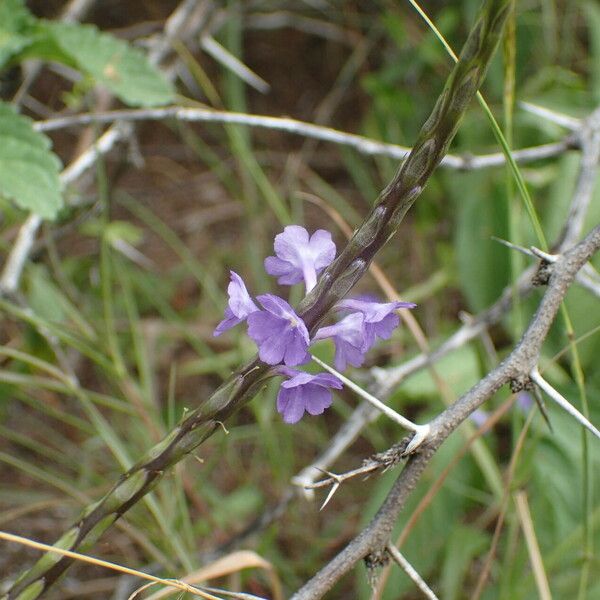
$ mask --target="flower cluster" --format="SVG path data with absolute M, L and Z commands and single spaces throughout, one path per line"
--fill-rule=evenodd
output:
M 338 371 L 344 371 L 349 364 L 357 368 L 363 364 L 366 352 L 372 347 L 378 338 L 389 339 L 399 320 L 397 309 L 415 307 L 413 303 L 399 302 L 381 303 L 365 299 L 345 299 L 336 305 L 336 310 L 345 315 L 339 322 L 318 329 L 312 340 L 303 320 L 285 300 L 273 294 L 258 295 L 255 302 L 250 295 L 242 278 L 232 270 L 228 289 L 229 301 L 223 319 L 215 329 L 214 335 L 218 336 L 243 321 L 247 322 L 248 334 L 257 345 L 260 359 L 270 365 L 277 365 L 277 373 L 287 378 L 282 384 L 277 399 L 277 408 L 286 423 L 294 423 L 300 420 L 305 412 L 314 415 L 322 414 L 332 403 L 331 389 L 341 389 L 342 383 L 336 376 L 324 373 L 311 374 L 291 368 L 310 361 L 309 346 L 315 341 L 330 338 L 335 342 L 335 366 Z M 302 226 L 290 225 L 274 238 L 275 255 L 264 259 L 266 273 L 277 277 L 278 284 L 289 285 L 304 282 L 307 294 L 316 285 L 318 274 L 335 259 L 336 249 L 330 233 L 319 229 L 310 236 Z

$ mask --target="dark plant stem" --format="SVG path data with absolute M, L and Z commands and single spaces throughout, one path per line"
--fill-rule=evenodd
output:
M 317 285 L 300 305 L 299 312 L 310 331 L 314 330 L 336 302 L 344 297 L 365 272 L 378 250 L 393 236 L 406 213 L 420 194 L 432 173 L 447 151 L 468 106 L 481 84 L 499 40 L 512 0 L 488 0 L 484 5 L 455 66 L 430 116 L 422 128 L 414 147 L 342 253 L 322 275 Z M 56 542 L 55 546 L 79 552 L 91 544 L 122 515 L 154 487 L 167 469 L 181 460 L 214 433 L 229 416 L 252 398 L 267 379 L 273 375 L 270 368 L 256 359 L 239 370 L 162 441 L 148 451 L 144 457 L 126 473 L 100 501 L 85 510 L 77 522 Z M 52 586 L 71 563 L 72 559 L 47 552 L 36 564 L 19 578 L 4 598 L 8 600 L 34 600 Z

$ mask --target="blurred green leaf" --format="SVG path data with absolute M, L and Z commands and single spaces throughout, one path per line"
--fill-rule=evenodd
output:
M 451 388 L 456 395 L 463 393 L 479 378 L 479 363 L 475 349 L 470 346 L 463 347 L 446 356 L 436 363 L 436 372 Z M 439 389 L 428 370 L 422 370 L 405 381 L 400 387 L 399 394 L 415 398 L 437 396 L 439 395 Z
M 29 273 L 29 286 L 28 295 L 29 305 L 35 314 L 46 320 L 54 322 L 62 322 L 65 318 L 65 311 L 63 305 L 64 300 L 62 295 L 51 281 L 45 269 L 33 267 Z
M 443 531 L 447 541 L 444 562 L 442 568 L 441 584 L 442 596 L 445 600 L 453 600 L 463 597 L 460 591 L 464 589 L 464 581 L 471 563 L 489 544 L 488 536 L 477 529 L 460 524 L 454 526 Z
M 18 114 L 13 107 L 5 103 L 0 103 L 0 194 L 14 201 L 20 208 L 31 211 L 47 219 L 53 219 L 63 205 L 59 175 L 61 164 L 57 156 L 50 150 L 51 142 L 46 136 L 34 130 L 30 119 Z
M 456 225 L 455 242 L 459 281 L 472 311 L 477 312 L 491 304 L 510 280 L 510 265 L 508 251 L 491 237 L 507 238 L 507 209 L 501 186 L 492 184 L 488 176 L 477 173 L 469 173 L 458 177 L 448 178 L 456 209 Z
M 600 102 L 600 6 L 596 0 L 592 1 L 589 0 L 583 4 L 584 13 L 587 18 L 591 55 L 589 61 L 590 77 L 594 96 L 596 102 Z
M 0 68 L 4 67 L 7 62 L 16 54 L 31 43 L 32 37 L 32 29 L 35 22 L 34 18 L 24 5 L 23 0 L 0 0 Z
M 99 31 L 96 27 L 89 25 L 82 25 L 54 22 L 44 22 L 43 26 L 49 37 L 74 64 L 78 69 L 90 75 L 100 84 L 105 86 L 125 103 L 134 106 L 154 106 L 169 103 L 173 98 L 173 91 L 171 86 L 158 70 L 152 66 L 141 51 L 110 35 Z

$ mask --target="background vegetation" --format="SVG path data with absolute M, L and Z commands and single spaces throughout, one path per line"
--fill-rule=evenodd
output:
M 229 269 L 242 274 L 254 292 L 276 292 L 261 263 L 271 252 L 273 236 L 290 222 L 332 231 L 340 249 L 346 240 L 342 225 L 357 226 L 397 168 L 398 160 L 279 131 L 213 123 L 186 123 L 173 119 L 139 124 L 83 177 L 61 188 L 60 165 L 41 134 L 7 104 L 35 121 L 82 112 L 171 104 L 294 118 L 410 147 L 439 94 L 453 61 L 409 1 L 352 2 L 263 0 L 204 3 L 208 16 L 190 36 L 170 39 L 156 70 L 148 60 L 164 41 L 164 25 L 178 2 L 91 2 L 80 19 L 101 29 L 61 23 L 62 2 L 22 2 L 0 1 L 1 135 L 17 139 L 27 169 L 20 171 L 10 144 L 0 143 L 0 252 L 8 257 L 29 210 L 46 219 L 17 290 L 0 298 L 0 529 L 52 544 L 83 508 L 106 492 L 118 477 L 256 350 L 242 330 L 214 339 L 211 334 L 224 309 Z M 254 550 L 272 569 L 240 569 L 252 560 L 238 556 L 234 575 L 218 581 L 221 586 L 275 598 L 279 579 L 286 595 L 300 586 L 366 524 L 388 492 L 396 471 L 343 484 L 323 512 L 318 510 L 324 491 L 311 503 L 289 481 L 318 455 L 358 403 L 350 391 L 338 394 L 328 414 L 287 427 L 273 408 L 277 385 L 269 385 L 205 444 L 172 472 L 89 552 L 114 562 L 166 577 L 182 577 L 239 548 Z M 440 449 L 398 524 L 399 534 L 432 484 L 449 468 L 445 482 L 403 539 L 402 552 L 442 599 L 471 598 L 490 548 L 505 493 L 509 500 L 483 599 L 532 598 L 538 593 L 514 493 L 524 492 L 546 575 L 555 598 L 599 598 L 600 497 L 592 481 L 600 460 L 596 439 L 585 450 L 577 424 L 551 406 L 552 433 L 536 410 L 514 406 L 480 442 L 479 451 L 464 452 L 465 436 L 458 432 Z M 499 244 L 493 236 L 526 246 L 539 242 L 506 167 L 475 170 L 439 169 L 377 262 L 402 298 L 419 303 L 415 316 L 432 348 L 499 297 L 530 261 Z M 513 149 L 562 140 L 567 130 L 518 103 L 532 103 L 572 117 L 586 117 L 600 102 L 600 10 L 593 0 L 534 0 L 520 3 L 482 90 Z M 513 347 L 542 294 L 537 291 L 481 337 L 439 362 L 436 379 L 424 369 L 395 390 L 390 404 L 423 423 L 476 382 Z M 574 365 L 564 322 L 558 321 L 543 349 L 544 376 L 575 404 L 588 402 L 591 422 L 600 423 L 599 299 L 580 287 L 572 289 L 566 301 L 579 357 Z M 581 156 L 575 149 L 521 167 L 547 240 L 556 240 L 566 219 Z M 140 581 L 78 563 L 54 591 L 55 597 L 127 598 Z M 480 0 L 423 3 L 423 7 L 452 47 L 459 49 L 472 25 Z M 380 419 L 369 425 L 334 467 L 340 473 L 398 441 L 402 434 L 393 423 Z M 483 110 L 474 102 L 450 152 L 466 156 L 499 151 Z M 48 131 L 53 150 L 65 166 L 77 158 L 108 126 L 93 125 Z M 353 377 L 366 383 L 370 367 L 397 366 L 420 351 L 408 328 L 401 328 Z M 0 573 L 11 581 L 38 552 L 0 540 Z M 412 581 L 394 567 L 376 597 L 390 599 L 419 597 Z M 370 598 L 372 591 L 362 567 L 330 593 L 335 598 Z M 600 221 L 599 193 L 587 213 L 584 232 Z M 505 389 L 485 408 L 491 412 L 512 397 Z M 385 294 L 368 275 L 358 291 Z M 527 420 L 527 432 L 518 453 L 514 448 Z

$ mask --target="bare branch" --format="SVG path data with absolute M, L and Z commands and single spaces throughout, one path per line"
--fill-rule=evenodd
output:
M 410 579 L 414 582 L 418 589 L 422 592 L 424 596 L 430 600 L 438 600 L 438 598 L 419 574 L 414 568 L 395 546 L 391 542 L 387 546 L 387 551 L 396 563 L 403 569 Z
M 582 150 L 581 162 L 576 186 L 565 226 L 558 244 L 561 249 L 567 248 L 574 244 L 580 236 L 587 210 L 592 198 L 600 156 L 600 109 L 596 109 L 584 123 L 578 131 L 579 144 Z
M 241 125 L 276 130 L 350 147 L 365 155 L 381 155 L 401 160 L 407 157 L 412 148 L 378 141 L 360 135 L 348 133 L 328 127 L 285 117 L 276 117 L 203 108 L 191 108 L 174 106 L 164 108 L 119 110 L 59 117 L 35 123 L 35 127 L 38 131 L 49 132 L 70 127 L 98 124 L 110 124 L 120 121 L 161 121 L 172 119 L 188 122 L 205 122 Z M 445 155 L 440 164 L 444 167 L 465 171 L 476 170 L 504 165 L 506 161 L 504 153 L 498 153 L 467 156 Z M 570 135 L 560 141 L 514 151 L 512 155 L 517 162 L 526 163 L 560 155 L 576 146 L 574 136 Z

